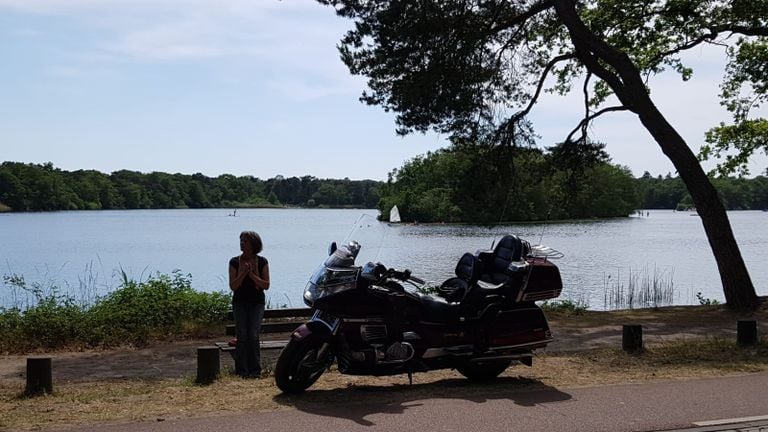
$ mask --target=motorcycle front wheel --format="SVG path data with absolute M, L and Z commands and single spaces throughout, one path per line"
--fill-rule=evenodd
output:
M 471 380 L 476 381 L 487 381 L 495 378 L 511 365 L 511 360 L 490 360 L 485 362 L 471 363 L 469 362 L 456 368 L 462 375 Z
M 274 374 L 277 387 L 285 393 L 301 393 L 314 383 L 330 365 L 333 359 L 326 338 L 316 334 L 311 334 L 300 340 L 291 340 L 282 351 L 276 363 Z

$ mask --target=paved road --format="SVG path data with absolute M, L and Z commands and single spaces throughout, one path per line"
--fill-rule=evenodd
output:
M 598 432 L 647 431 L 692 428 L 698 423 L 721 419 L 752 418 L 750 423 L 696 427 L 699 432 L 718 430 L 768 431 L 768 372 L 748 376 L 630 385 L 619 385 L 570 389 L 540 388 L 535 390 L 506 392 L 497 388 L 489 398 L 477 395 L 424 399 L 409 397 L 408 392 L 380 390 L 386 402 L 361 404 L 354 402 L 354 393 L 366 390 L 341 390 L 350 394 L 349 404 L 331 406 L 312 403 L 311 397 L 295 399 L 296 408 L 279 412 L 253 413 L 159 422 L 103 426 L 75 430 L 94 432 L 122 432 L 153 431 L 169 432 L 240 431 L 435 431 L 446 432 L 539 431 Z

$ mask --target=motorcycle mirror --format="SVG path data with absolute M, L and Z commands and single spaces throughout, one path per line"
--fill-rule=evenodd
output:
M 331 242 L 328 248 L 328 254 L 329 256 L 333 254 L 337 249 L 337 245 L 336 242 Z

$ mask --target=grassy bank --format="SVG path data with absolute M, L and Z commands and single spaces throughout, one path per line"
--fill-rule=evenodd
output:
M 26 307 L 0 308 L 0 352 L 12 353 L 80 347 L 106 347 L 130 344 L 144 344 L 153 339 L 171 335 L 175 337 L 194 334 L 226 320 L 230 305 L 230 296 L 222 292 L 207 293 L 195 291 L 191 286 L 190 276 L 175 272 L 171 275 L 158 274 L 140 282 L 123 278 L 122 284 L 114 291 L 104 296 L 84 301 L 60 293 L 56 287 L 44 288 L 38 285 L 28 285 L 21 276 L 4 276 L 4 283 L 12 289 L 30 293 L 36 300 Z

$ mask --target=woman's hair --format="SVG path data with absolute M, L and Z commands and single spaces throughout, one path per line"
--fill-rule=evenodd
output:
M 263 244 L 259 234 L 253 231 L 243 231 L 240 235 L 241 237 L 246 239 L 250 244 L 254 254 L 257 254 L 261 252 L 263 248 Z

